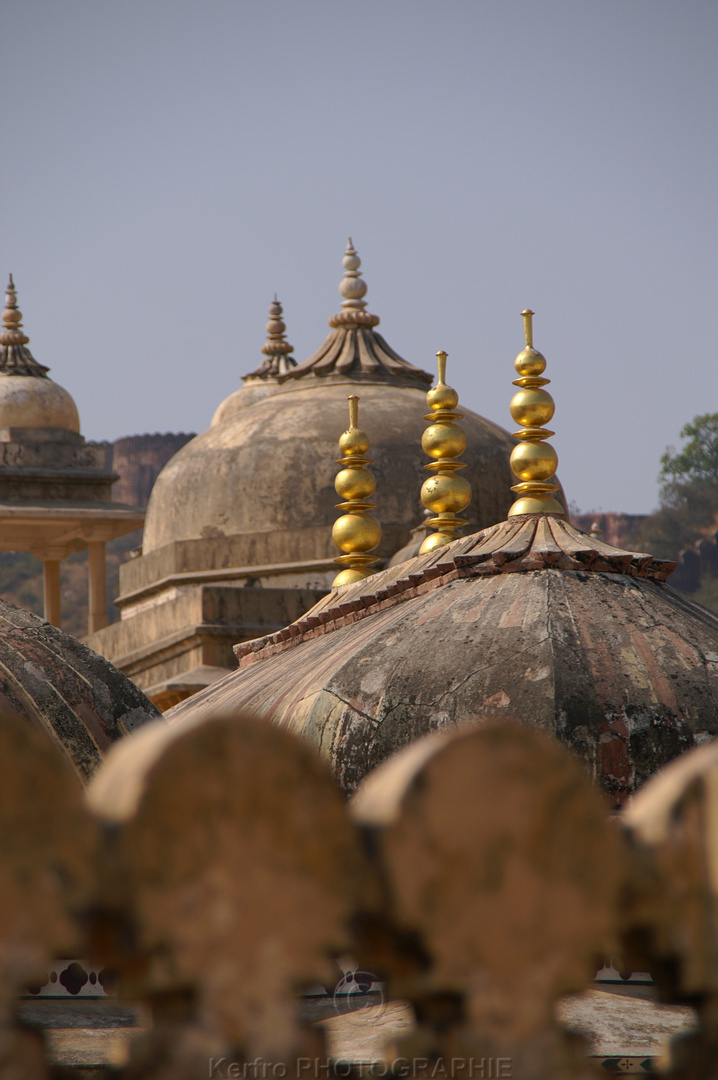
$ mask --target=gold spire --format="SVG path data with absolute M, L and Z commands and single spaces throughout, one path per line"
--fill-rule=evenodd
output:
M 365 455 L 369 449 L 369 441 L 364 431 L 358 428 L 358 396 L 352 395 L 348 397 L 350 421 L 349 428 L 340 436 L 339 449 L 342 456 L 337 462 L 342 466 L 335 479 L 335 491 L 344 501 L 336 506 L 345 513 L 335 521 L 332 531 L 333 542 L 344 553 L 333 561 L 345 568 L 334 578 L 333 587 L 350 584 L 366 578 L 374 571 L 367 569 L 379 560 L 366 554 L 376 548 L 381 539 L 381 525 L 366 512 L 374 508 L 375 504 L 366 500 L 374 493 L 376 483 L 373 475 L 365 466 L 371 463 Z
M 24 375 L 45 378 L 48 367 L 37 362 L 28 348 L 26 347 L 30 339 L 22 329 L 22 314 L 17 305 L 17 297 L 12 274 L 10 274 L 5 296 L 5 308 L 2 316 L 3 328 L 0 332 L 0 373 L 12 375 Z
M 523 313 L 526 347 L 516 358 L 515 367 L 520 377 L 513 384 L 521 388 L 511 400 L 510 409 L 514 421 L 521 425 L 523 430 L 513 433 L 514 438 L 521 440 L 512 452 L 510 460 L 511 469 L 520 482 L 510 488 L 519 495 L 509 511 L 509 517 L 523 514 L 546 513 L 565 516 L 565 510 L 552 495 L 559 487 L 551 481 L 558 465 L 558 457 L 554 448 L 544 441 L 555 433 L 541 426 L 551 421 L 555 408 L 553 398 L 543 387 L 551 381 L 541 376 L 546 366 L 545 357 L 533 347 L 532 318 L 534 312 L 527 309 Z
M 430 422 L 422 437 L 422 446 L 426 454 L 436 460 L 423 466 L 437 474 L 425 480 L 421 490 L 421 498 L 425 507 L 436 515 L 424 523 L 437 530 L 426 537 L 419 550 L 420 555 L 447 544 L 457 537 L 459 528 L 468 523 L 455 514 L 464 510 L 471 500 L 471 486 L 465 479 L 454 475 L 455 471 L 465 467 L 465 463 L 453 460 L 466 450 L 466 433 L 454 422 L 462 418 L 462 414 L 454 411 L 458 403 L 458 393 L 445 383 L 447 353 L 441 350 L 437 352 L 438 368 L 438 382 L 436 387 L 428 391 L 426 399 L 430 412 L 424 418 Z

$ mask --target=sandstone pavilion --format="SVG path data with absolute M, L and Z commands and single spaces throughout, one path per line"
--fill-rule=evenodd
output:
M 11 275 L 6 292 L 0 343 L 0 551 L 29 551 L 43 562 L 45 618 L 56 627 L 61 625 L 60 562 L 74 551 L 88 549 L 89 601 L 89 631 L 98 631 L 107 624 L 105 545 L 109 539 L 129 533 L 143 524 L 145 514 L 140 509 L 111 501 L 111 486 L 118 478 L 108 465 L 109 446 L 85 441 L 81 434 L 77 406 L 69 393 L 47 376 L 48 367 L 37 362 L 28 347 L 29 338 L 22 329 L 22 314 L 18 307 L 15 287 Z

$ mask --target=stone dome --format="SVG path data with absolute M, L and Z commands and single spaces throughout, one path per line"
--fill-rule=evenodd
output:
M 393 752 L 430 731 L 453 725 L 480 724 L 499 715 L 534 724 L 556 735 L 578 753 L 617 804 L 676 754 L 718 735 L 718 617 L 675 591 L 663 581 L 675 564 L 620 550 L 578 531 L 560 516 L 521 515 L 332 592 L 285 631 L 236 646 L 240 669 L 166 714 L 169 721 L 179 724 L 204 714 L 244 709 L 268 718 L 313 742 L 328 759 L 344 791 L 351 793 L 364 776 Z
M 9 708 L 61 746 L 81 779 L 87 781 L 113 742 L 130 731 L 160 716 L 159 711 L 136 686 L 110 663 L 77 640 L 52 626 L 39 617 L 8 602 L 0 600 L 0 709 Z
M 266 538 L 279 531 L 290 535 L 295 561 L 335 556 L 330 529 L 337 516 L 334 485 L 338 439 L 347 422 L 347 396 L 359 395 L 362 425 L 370 440 L 378 510 L 385 538 L 377 554 L 387 556 L 404 544 L 422 515 L 419 493 L 426 476 L 421 440 L 425 428 L 426 392 L 433 377 L 402 359 L 375 329 L 380 319 L 364 310 L 366 285 L 359 275 L 359 257 L 350 245 L 344 259 L 343 310 L 329 320 L 331 332 L 319 351 L 303 364 L 280 372 L 269 365 L 264 387 L 258 374 L 237 395 L 271 386 L 263 398 L 232 410 L 239 399 L 234 395 L 221 405 L 212 427 L 183 447 L 159 474 L 149 501 L 143 543 L 143 556 L 174 542 L 212 537 L 252 536 L 254 563 L 272 562 L 266 553 Z M 468 464 L 464 474 L 473 487 L 473 500 L 464 514 L 475 529 L 504 518 L 511 503 L 509 457 L 515 442 L 505 430 L 469 410 L 461 410 L 469 446 L 461 458 Z M 270 310 L 270 323 L 285 324 Z
M 72 396 L 63 388 L 49 378 L 37 378 L 30 376 L 17 376 L 0 373 L 0 427 L 38 427 L 61 428 L 80 434 L 79 414 Z
M 27 347 L 29 339 L 22 329 L 22 315 L 18 308 L 15 288 L 11 274 L 6 292 L 2 331 L 0 335 L 0 427 L 13 428 L 33 427 L 60 428 L 79 434 L 80 424 L 77 407 L 70 394 L 47 376 L 48 367 L 38 363 Z

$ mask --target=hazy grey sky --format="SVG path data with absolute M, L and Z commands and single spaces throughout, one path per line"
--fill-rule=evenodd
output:
M 33 353 L 77 400 L 85 436 L 99 439 L 156 430 L 204 430 L 218 404 L 261 359 L 266 307 L 277 290 L 299 362 L 320 346 L 341 298 L 337 292 L 346 237 L 351 235 L 363 261 L 369 309 L 382 317 L 380 331 L 406 359 L 432 371 L 439 346 L 450 352 L 448 375 L 466 405 L 513 431 L 509 410 L 514 356 L 522 346 L 521 308 L 535 309 L 535 344 L 546 354 L 557 410 L 553 425 L 567 495 L 584 509 L 648 511 L 656 505 L 659 455 L 696 413 L 718 411 L 715 353 L 718 102 L 718 4 L 711 0 L 267 0 L 17 0 L 4 5 L 0 25 L 0 75 L 4 146 L 0 204 L 0 274 L 14 273 Z

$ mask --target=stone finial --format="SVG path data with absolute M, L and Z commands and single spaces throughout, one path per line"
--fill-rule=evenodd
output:
M 348 243 L 343 259 L 343 264 L 345 271 L 345 275 L 339 287 L 339 291 L 344 298 L 341 306 L 345 309 L 363 310 L 367 304 L 363 299 L 367 290 L 367 286 L 360 273 L 361 260 L 353 246 L 352 240 L 348 237 Z
M 269 319 L 266 324 L 267 339 L 261 350 L 266 358 L 259 367 L 248 375 L 244 376 L 242 380 L 285 376 L 296 366 L 296 362 L 291 355 L 293 347 L 286 339 L 286 325 L 283 319 L 283 309 L 275 294 L 274 299 L 268 310 Z
M 533 346 L 532 321 L 533 311 L 525 309 L 523 313 L 526 347 L 516 358 L 515 367 L 519 377 L 513 384 L 521 388 L 511 400 L 510 409 L 513 419 L 522 426 L 521 430 L 513 433 L 513 437 L 521 441 L 512 452 L 510 460 L 511 469 L 520 482 L 510 489 L 519 495 L 509 511 L 509 517 L 533 513 L 547 513 L 565 516 L 565 510 L 552 495 L 559 487 L 551 481 L 558 465 L 558 457 L 554 448 L 545 441 L 555 433 L 541 426 L 551 420 L 555 409 L 553 398 L 543 387 L 551 381 L 541 376 L 546 366 L 546 359 Z
M 375 503 L 367 501 L 375 491 L 376 483 L 373 474 L 365 467 L 372 462 L 365 456 L 369 449 L 369 438 L 358 426 L 358 397 L 350 394 L 349 399 L 350 427 L 340 436 L 339 447 L 342 457 L 337 461 L 342 467 L 335 479 L 335 490 L 344 501 L 338 504 L 336 508 L 345 512 L 335 521 L 332 531 L 332 537 L 336 546 L 344 553 L 333 560 L 345 569 L 341 570 L 332 583 L 333 587 L 352 584 L 369 576 L 373 572 L 368 568 L 376 563 L 377 559 L 368 554 L 377 547 L 381 539 L 381 527 L 376 519 L 366 512 L 375 508 Z
M 329 319 L 329 325 L 334 328 L 342 326 L 359 326 L 371 328 L 377 326 L 380 321 L 379 317 L 365 311 L 366 305 L 364 298 L 367 291 L 367 286 L 360 273 L 361 260 L 353 245 L 351 238 L 349 238 L 343 260 L 345 274 L 339 286 L 339 290 L 343 298 L 342 305 L 343 311 Z
M 266 342 L 262 347 L 262 352 L 268 356 L 290 355 L 294 347 L 286 340 L 286 325 L 282 318 L 283 310 L 275 292 L 274 299 L 268 310 L 269 318 L 266 327 L 268 338 Z
M 0 345 L 6 346 L 17 345 L 26 345 L 30 339 L 22 329 L 22 313 L 17 306 L 17 297 L 12 274 L 10 274 L 5 296 L 5 308 L 3 312 L 3 329 L 0 333 Z
M 10 274 L 5 296 L 5 307 L 2 318 L 4 328 L 0 332 L 0 373 L 7 375 L 23 375 L 44 378 L 49 368 L 38 363 L 27 346 L 29 339 L 22 328 L 22 313 L 18 307 L 16 291 L 12 275 Z
M 435 474 L 422 484 L 421 497 L 424 506 L 436 516 L 429 518 L 426 524 L 436 531 L 429 534 L 420 546 L 419 553 L 423 554 L 448 544 L 459 535 L 458 530 L 468 522 L 456 515 L 468 506 L 472 495 L 470 484 L 464 479 L 455 475 L 456 470 L 466 467 L 464 463 L 454 460 L 465 450 L 467 442 L 465 434 L 456 423 L 463 415 L 454 411 L 458 403 L 458 393 L 445 383 L 447 353 L 440 349 L 437 353 L 438 369 L 438 385 L 427 392 L 426 400 L 430 411 L 425 417 L 429 424 L 422 437 L 422 446 L 426 454 L 435 460 L 423 466 Z

